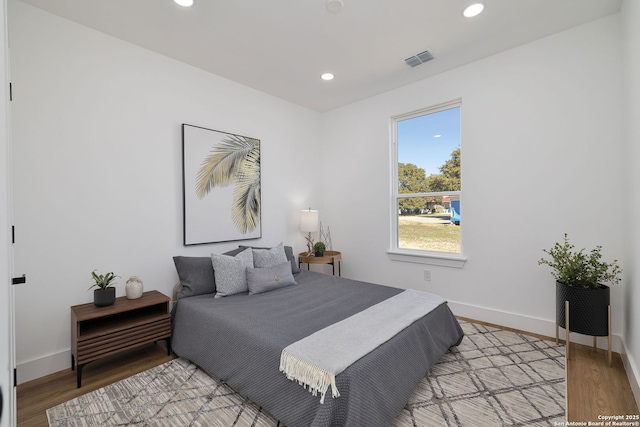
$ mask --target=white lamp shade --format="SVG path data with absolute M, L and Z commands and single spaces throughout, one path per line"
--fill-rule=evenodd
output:
M 319 219 L 318 210 L 303 210 L 301 213 L 300 229 L 304 232 L 313 232 L 318 231 L 319 227 Z

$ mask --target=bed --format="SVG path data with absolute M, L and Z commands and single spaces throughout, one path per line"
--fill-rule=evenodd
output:
M 399 289 L 298 269 L 289 246 L 286 253 L 296 284 L 253 295 L 240 293 L 215 299 L 209 282 L 214 279 L 213 268 L 206 257 L 174 257 L 183 288 L 173 311 L 173 325 L 172 348 L 176 354 L 190 360 L 211 375 L 224 381 L 231 387 L 260 406 L 286 426 L 388 426 L 404 406 L 416 386 L 433 364 L 452 346 L 458 345 L 464 335 L 461 328 L 445 302 L 355 362 L 334 378 L 341 397 L 333 398 L 329 394 L 323 403 L 295 381 L 289 380 L 279 369 L 281 353 L 285 347 L 337 322 L 348 318 L 403 291 Z

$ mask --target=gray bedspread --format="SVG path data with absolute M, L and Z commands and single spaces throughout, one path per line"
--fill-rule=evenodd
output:
M 172 346 L 175 353 L 192 361 L 213 376 L 225 381 L 237 391 L 262 407 L 289 427 L 315 426 L 387 426 L 404 406 L 415 387 L 428 370 L 450 347 L 459 343 L 463 336 L 462 330 L 447 305 L 443 304 L 349 367 L 335 378 L 341 397 L 335 399 L 327 398 L 324 404 L 295 382 L 289 380 L 279 370 L 280 354 L 285 347 L 319 330 L 399 293 L 403 290 L 305 271 L 295 275 L 297 285 L 251 296 L 243 294 L 214 299 L 212 295 L 202 295 L 181 299 L 175 311 Z

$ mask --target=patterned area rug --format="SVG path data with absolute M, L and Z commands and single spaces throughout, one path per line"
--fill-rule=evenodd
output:
M 417 387 L 406 406 L 392 423 L 393 427 L 459 426 L 551 426 L 565 419 L 565 359 L 564 346 L 524 335 L 461 321 L 465 336 L 459 347 L 450 350 L 429 372 Z M 220 381 L 212 378 L 184 359 L 178 358 L 157 367 L 79 397 L 47 410 L 50 427 L 93 426 L 176 426 L 264 427 L 281 426 L 276 419 Z

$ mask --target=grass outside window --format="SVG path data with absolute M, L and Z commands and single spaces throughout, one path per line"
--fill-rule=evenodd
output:
M 451 223 L 449 215 L 417 215 L 413 216 L 409 215 L 403 216 L 398 216 L 398 249 L 405 249 L 452 253 L 460 253 L 460 227 Z

